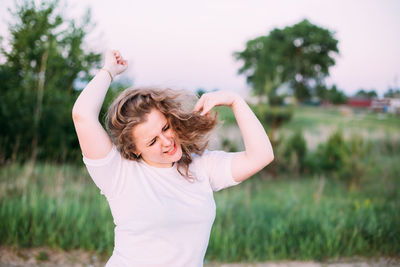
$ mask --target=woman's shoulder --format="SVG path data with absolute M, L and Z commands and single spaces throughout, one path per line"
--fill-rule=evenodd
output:
M 83 157 L 83 161 L 87 167 L 101 167 L 105 168 L 112 167 L 122 167 L 127 168 L 137 166 L 135 167 L 139 166 L 138 162 L 134 160 L 132 160 L 125 158 L 115 145 L 114 143 L 111 149 L 108 154 L 104 157 L 99 159 L 90 159 L 84 156 Z
M 199 166 L 200 165 L 202 165 L 205 159 L 208 155 L 209 154 L 209 150 L 205 149 L 201 154 L 193 153 L 191 154 L 192 160 L 190 166 L 195 168 Z
M 222 158 L 226 157 L 229 153 L 221 150 L 209 150 L 207 149 L 202 152 L 204 153 L 198 154 L 192 153 L 192 163 L 197 164 L 209 164 L 211 160 L 212 161 L 217 161 Z M 214 162 L 212 163 L 216 163 L 218 162 Z
M 193 153 L 191 154 L 192 160 L 192 162 L 196 162 L 202 159 L 203 159 L 209 155 L 210 151 L 211 150 L 205 149 L 203 152 L 198 154 L 199 153 Z

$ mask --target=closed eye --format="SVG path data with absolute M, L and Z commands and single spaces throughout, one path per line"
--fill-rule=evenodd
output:
M 168 123 L 163 129 L 163 131 L 167 131 L 170 127 Z
M 154 138 L 149 145 L 150 146 L 151 146 L 156 142 L 156 138 Z
M 163 131 L 167 131 L 170 127 L 169 124 L 166 124 L 166 126 L 164 126 Z M 157 137 L 155 138 L 150 142 L 152 143 L 149 143 L 149 146 L 152 146 L 156 141 Z

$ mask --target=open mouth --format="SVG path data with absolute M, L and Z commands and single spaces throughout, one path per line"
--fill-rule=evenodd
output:
M 171 155 L 175 154 L 176 150 L 177 152 L 177 147 L 175 142 L 174 145 L 169 151 L 163 152 L 166 153 L 167 155 Z

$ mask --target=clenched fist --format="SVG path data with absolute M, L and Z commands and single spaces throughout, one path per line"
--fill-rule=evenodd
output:
M 116 50 L 107 50 L 104 56 L 105 60 L 103 69 L 105 69 L 110 72 L 110 73 L 113 79 L 116 75 L 117 75 L 123 72 L 128 68 L 128 64 L 127 60 L 123 59 L 123 58 L 120 52 Z

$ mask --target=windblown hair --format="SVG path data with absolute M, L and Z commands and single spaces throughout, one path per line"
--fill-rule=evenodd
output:
M 106 115 L 106 127 L 112 140 L 124 159 L 139 161 L 142 156 L 136 156 L 134 152 L 136 150 L 135 141 L 133 135 L 133 130 L 136 125 L 146 121 L 148 115 L 152 109 L 157 109 L 166 117 L 170 126 L 174 131 L 181 144 L 182 150 L 182 157 L 177 163 L 178 172 L 189 181 L 193 181 L 194 177 L 189 172 L 189 166 L 192 161 L 192 153 L 200 155 L 204 152 L 209 140 L 209 134 L 214 128 L 217 123 L 216 116 L 202 116 L 194 112 L 186 110 L 183 104 L 190 102 L 190 95 L 181 91 L 169 89 L 143 88 L 129 88 L 122 92 L 113 102 L 110 106 Z

